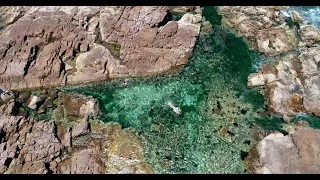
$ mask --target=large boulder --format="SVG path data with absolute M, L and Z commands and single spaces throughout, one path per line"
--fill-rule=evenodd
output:
M 5 89 L 19 90 L 27 88 L 35 88 L 98 81 L 125 76 L 136 76 L 147 75 L 169 70 L 173 67 L 185 64 L 190 56 L 200 31 L 201 13 L 200 7 L 172 8 L 164 6 L 138 6 L 98 7 L 76 6 L 60 7 L 56 6 L 48 7 L 30 7 L 1 7 L 0 11 L 6 25 L 0 35 L 0 84 L 0 88 Z M 178 22 L 172 19 L 171 10 L 181 11 L 182 17 Z
M 303 100 L 304 107 L 305 107 L 307 111 L 314 113 L 319 116 L 320 114 L 320 82 L 319 68 L 320 60 L 320 46 L 315 46 L 317 47 L 312 47 L 305 50 L 298 57 L 301 63 L 301 70 L 305 92 L 305 96 Z
M 141 140 L 137 135 L 129 129 L 122 129 L 120 124 L 110 123 L 104 124 L 94 121 L 92 125 L 92 135 L 79 137 L 74 140 L 71 156 L 65 159 L 60 163 L 58 165 L 58 173 L 69 174 L 104 174 L 102 173 L 113 174 L 132 174 L 151 173 L 153 172 L 150 166 L 146 163 L 143 152 L 143 148 Z
M 269 135 L 257 144 L 256 150 L 257 150 L 259 160 L 254 163 L 254 173 L 271 174 L 318 174 L 320 170 L 320 137 L 320 131 L 310 128 L 305 127 L 301 128 L 298 128 L 288 133 L 290 134 L 285 136 L 280 133 L 274 133 Z
M 298 112 L 304 112 L 305 108 L 303 103 L 305 95 L 303 84 L 299 78 L 297 70 L 299 63 L 297 56 L 293 54 L 285 56 L 276 64 L 268 64 L 264 65 L 258 73 L 254 73 L 249 75 L 248 80 L 248 86 L 262 86 L 266 88 L 266 92 L 270 111 L 276 114 L 283 116 L 293 117 Z

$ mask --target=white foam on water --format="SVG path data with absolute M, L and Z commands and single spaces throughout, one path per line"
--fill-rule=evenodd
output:
M 310 119 L 311 118 L 309 114 L 302 112 L 298 112 L 296 115 L 296 117 L 302 117 Z
M 320 6 L 292 6 L 285 10 L 282 10 L 281 13 L 287 17 L 291 17 L 290 16 L 291 11 L 297 11 L 304 20 L 304 23 L 307 24 L 312 24 L 320 28 Z

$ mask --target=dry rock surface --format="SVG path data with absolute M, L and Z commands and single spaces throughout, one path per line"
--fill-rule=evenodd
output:
M 102 7 L 97 6 L 91 7 L 84 6 L 78 7 L 71 6 L 63 7 L 54 6 L 48 7 L 11 7 L 5 6 L 0 8 L 0 15 L 5 23 L 0 35 L 0 88 L 6 90 L 10 89 L 15 90 L 72 84 L 97 81 L 126 76 L 136 76 L 147 75 L 162 72 L 186 63 L 191 54 L 200 31 L 201 13 L 200 7 L 168 7 L 164 6 Z M 178 22 L 172 19 L 171 11 L 184 14 Z
M 256 148 L 258 153 L 258 159 L 255 163 L 254 173 L 271 174 L 318 174 L 320 169 L 319 152 L 320 148 L 320 131 L 310 128 L 304 127 L 300 127 L 293 130 L 286 136 L 280 133 L 273 133 L 264 138 L 261 142 L 258 143 Z
M 263 65 L 258 73 L 250 74 L 248 78 L 248 86 L 253 86 L 265 88 L 270 112 L 282 116 L 289 120 L 299 112 L 308 112 L 320 115 L 319 102 L 320 88 L 318 72 L 319 47 L 318 43 L 320 39 L 320 31 L 317 27 L 303 23 L 303 20 L 297 12 L 293 11 L 291 15 L 292 20 L 300 26 L 293 25 L 291 28 L 286 22 L 285 18 L 279 11 L 287 7 L 258 7 L 260 6 L 248 7 L 244 6 L 240 7 L 233 7 L 218 7 L 218 11 L 222 15 L 224 24 L 234 29 L 238 33 L 246 38 L 252 48 L 260 52 L 267 57 L 271 57 L 275 60 Z
M 23 116 L 13 115 L 19 101 L 14 99 L 0 106 L 0 173 L 9 174 L 45 174 L 56 173 L 89 174 L 112 173 L 153 173 L 151 167 L 146 163 L 141 139 L 137 136 L 133 130 L 127 129 L 123 129 L 120 124 L 113 123 L 105 124 L 88 118 L 97 115 L 97 105 L 94 99 L 76 94 L 59 93 L 60 98 L 56 100 L 63 104 L 58 105 L 62 111 L 57 108 L 54 110 L 60 113 L 62 112 L 62 116 L 52 116 L 52 119 L 48 121 L 38 121 L 32 118 Z M 69 97 L 73 97 L 74 102 L 70 102 Z
M 279 11 L 287 7 L 249 7 L 241 6 L 233 7 L 229 7 L 218 7 L 218 11 L 223 16 L 223 24 L 232 29 L 247 40 L 251 48 L 256 50 L 268 58 L 273 60 L 261 66 L 258 72 L 250 74 L 248 78 L 248 86 L 256 87 L 264 89 L 269 108 L 271 114 L 282 116 L 284 121 L 289 124 L 292 118 L 301 112 L 310 113 L 320 116 L 320 78 L 319 74 L 320 48 L 319 44 L 320 36 L 320 30 L 316 27 L 310 24 L 306 24 L 297 11 L 291 11 L 291 18 L 294 23 L 290 25 L 286 21 L 286 17 Z M 319 156 L 320 138 L 319 140 L 320 131 L 303 126 L 293 126 L 289 125 L 288 135 L 284 135 L 278 131 L 270 134 L 263 139 L 250 151 L 250 160 L 253 173 L 290 174 L 298 174 L 319 173 L 320 169 Z

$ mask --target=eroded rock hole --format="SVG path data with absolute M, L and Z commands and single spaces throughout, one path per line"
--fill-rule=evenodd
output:
M 13 158 L 7 158 L 4 163 L 5 166 L 8 167 L 9 167 L 10 163 L 11 165 L 12 159 Z
M 157 25 L 158 28 L 165 25 L 170 21 L 172 20 L 172 13 L 169 11 L 167 11 L 167 13 L 163 20 Z
M 4 139 L 6 136 L 6 132 L 2 129 L 0 129 L 0 142 L 2 143 Z
M 241 149 L 240 154 L 242 160 L 243 160 L 248 156 L 248 152 L 242 151 Z
M 53 172 L 50 168 L 50 164 L 47 162 L 46 164 L 45 162 L 45 167 L 48 171 L 47 174 L 53 174 Z

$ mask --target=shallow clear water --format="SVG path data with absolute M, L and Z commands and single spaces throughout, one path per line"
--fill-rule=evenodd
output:
M 258 111 L 263 112 L 265 108 L 263 95 L 255 89 L 247 87 L 247 78 L 250 73 L 255 72 L 261 58 L 255 52 L 250 51 L 242 39 L 235 36 L 220 26 L 220 19 L 216 12 L 214 7 L 205 7 L 204 16 L 214 25 L 214 33 L 209 35 L 204 34 L 200 35 L 193 54 L 183 71 L 177 75 L 164 75 L 147 78 L 131 78 L 128 88 L 121 85 L 122 81 L 118 80 L 86 86 L 80 86 L 67 89 L 66 91 L 78 92 L 95 97 L 98 101 L 102 112 L 100 119 L 105 122 L 113 121 L 121 123 L 125 127 L 133 127 L 143 139 L 147 160 L 156 173 L 242 173 L 246 172 L 241 154 L 249 150 L 254 143 L 251 129 L 256 123 L 264 125 L 259 119 Z M 182 115 L 176 115 L 168 105 L 169 101 L 182 109 Z M 280 128 L 279 124 L 271 124 L 269 128 L 274 129 Z

